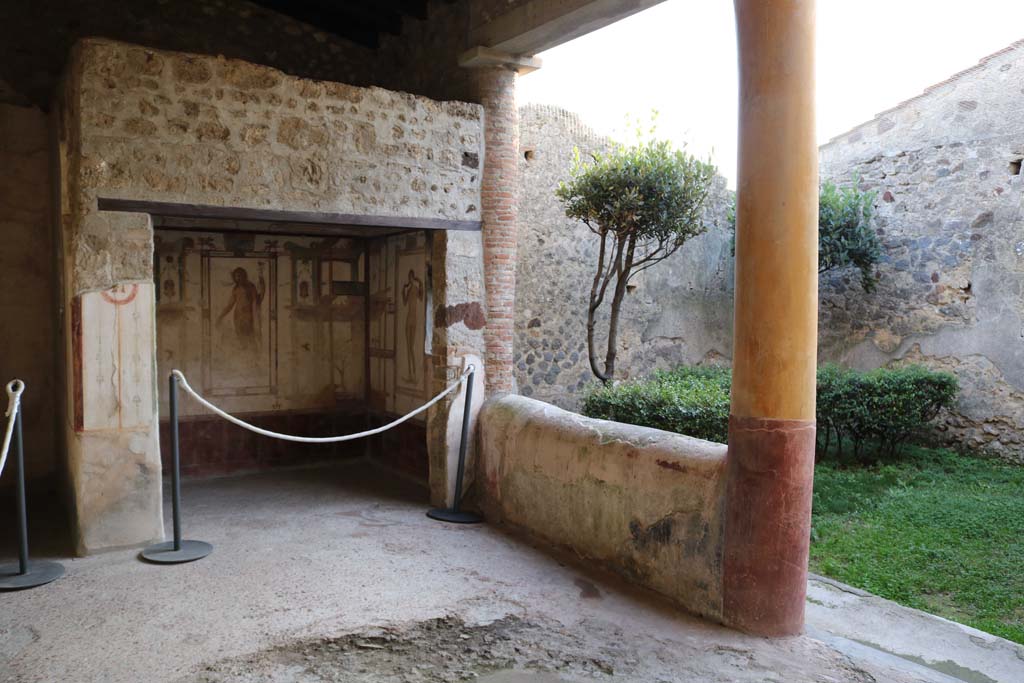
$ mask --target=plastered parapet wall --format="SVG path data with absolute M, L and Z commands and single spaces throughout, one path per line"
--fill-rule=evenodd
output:
M 721 566 L 723 478 L 726 446 L 653 429 L 587 418 L 542 402 L 519 396 L 507 396 L 487 402 L 480 413 L 480 448 L 477 472 L 478 500 L 490 519 L 522 528 L 555 544 L 564 546 L 666 596 L 690 612 L 714 619 L 721 619 L 722 592 Z
M 854 273 L 825 276 L 821 284 L 820 343 L 822 360 L 835 360 L 858 367 L 915 362 L 954 372 L 961 382 L 961 392 L 956 410 L 940 419 L 945 442 L 1024 462 L 1024 285 L 1024 188 L 1018 162 L 1024 155 L 1024 122 L 1019 113 L 1024 100 L 1024 44 L 1023 40 L 829 142 L 821 148 L 821 177 L 876 192 L 876 223 L 884 248 L 877 291 L 864 294 Z

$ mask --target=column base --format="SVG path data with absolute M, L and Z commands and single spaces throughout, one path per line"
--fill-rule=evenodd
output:
M 723 620 L 727 625 L 749 633 L 765 636 L 796 635 L 803 630 L 813 485 L 815 426 L 814 421 L 730 417 L 723 561 Z

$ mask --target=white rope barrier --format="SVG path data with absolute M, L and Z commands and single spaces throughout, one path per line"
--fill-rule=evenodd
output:
M 260 428 L 244 421 L 228 413 L 211 403 L 194 390 L 188 383 L 181 371 L 174 369 L 172 374 L 183 388 L 200 404 L 217 415 L 234 424 L 261 435 L 299 443 L 331 443 L 347 441 L 376 435 L 384 432 L 408 420 L 425 411 L 459 387 L 474 370 L 474 365 L 469 365 L 456 381 L 421 407 L 383 426 L 370 430 L 348 435 L 324 437 L 307 437 L 283 434 Z
M 13 433 L 17 414 L 20 408 L 20 398 L 25 386 L 24 382 L 15 378 L 6 385 L 6 391 L 8 399 L 8 405 L 5 415 L 7 418 L 7 423 L 2 446 L 2 451 L 0 451 L 0 476 L 1 476 L 7 459 L 9 448 Z

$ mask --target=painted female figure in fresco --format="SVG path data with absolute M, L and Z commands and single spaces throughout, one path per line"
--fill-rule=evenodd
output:
M 232 272 L 233 287 L 227 304 L 217 319 L 218 326 L 230 312 L 234 311 L 233 322 L 236 343 L 241 350 L 249 352 L 258 352 L 260 347 L 260 306 L 266 292 L 266 286 L 261 267 L 257 286 L 248 279 L 248 274 L 245 268 L 237 267 Z
M 406 310 L 404 333 L 405 333 L 405 352 L 407 367 L 407 376 L 405 380 L 410 384 L 418 384 L 416 343 L 419 324 L 419 318 L 418 314 L 419 304 L 423 299 L 424 293 L 423 283 L 416 275 L 413 269 L 409 269 L 407 282 L 402 286 L 402 302 Z

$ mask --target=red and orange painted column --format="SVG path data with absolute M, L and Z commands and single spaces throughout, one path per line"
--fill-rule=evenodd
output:
M 733 380 L 727 471 L 723 565 L 723 618 L 727 625 L 759 635 L 779 636 L 799 633 L 803 627 L 814 463 L 817 323 L 817 258 L 818 180 L 814 93 L 815 0 L 735 0 L 740 66 L 740 96 Z

